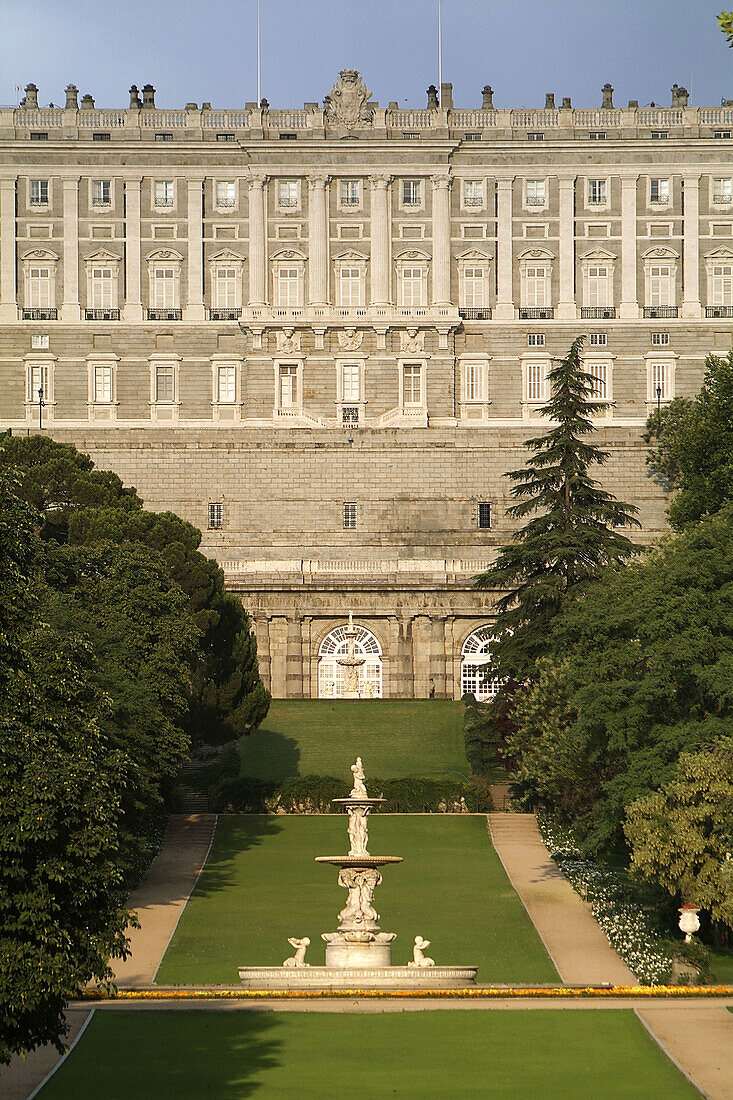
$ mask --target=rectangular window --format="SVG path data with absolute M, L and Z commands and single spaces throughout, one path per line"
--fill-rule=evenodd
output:
M 160 142 L 173 142 L 173 134 L 169 132 L 155 132 L 155 141 Z
M 671 368 L 669 363 L 649 364 L 649 383 L 650 387 L 649 398 L 652 402 L 661 401 L 668 401 L 671 397 Z
M 176 308 L 175 293 L 175 269 L 166 267 L 156 267 L 153 272 L 153 308 L 159 309 Z
M 277 283 L 278 281 L 278 306 L 285 308 L 297 308 L 300 304 L 300 272 L 298 268 L 288 268 L 280 267 L 278 270 Z
M 422 199 L 422 181 L 418 179 L 402 179 L 402 205 L 405 207 L 417 207 L 421 205 Z
M 49 137 L 48 132 L 31 132 L 29 135 L 30 140 L 35 141 L 47 141 Z
M 282 180 L 278 182 L 278 206 L 285 208 L 290 208 L 297 207 L 298 203 L 298 182 L 295 180 Z
M 49 200 L 49 185 L 48 180 L 31 179 L 30 182 L 30 205 L 47 205 Z
M 723 306 L 728 306 L 733 305 L 733 265 L 716 265 L 712 266 L 711 287 L 712 305 Z
M 154 186 L 154 202 L 157 207 L 172 207 L 174 199 L 174 185 L 173 181 L 165 180 L 156 180 Z
M 341 402 L 360 402 L 360 367 L 358 363 L 341 364 Z
M 526 308 L 545 307 L 548 303 L 548 268 L 535 266 L 525 268 L 525 304 Z
M 713 179 L 713 202 L 721 204 L 729 204 L 733 203 L 733 179 L 729 178 Z
M 36 403 L 39 399 L 39 390 L 42 390 L 41 398 L 49 398 L 49 364 L 30 364 L 28 370 L 28 386 L 27 401 Z
M 172 403 L 174 400 L 175 388 L 175 364 L 157 364 L 155 370 L 155 401 L 161 403 Z
M 297 366 L 293 365 L 281 365 L 279 368 L 279 405 L 280 409 L 292 409 L 298 405 L 297 381 Z
M 539 141 L 543 141 L 545 136 L 543 132 L 527 132 L 527 140 L 535 142 Z
M 111 132 L 93 132 L 92 136 L 92 140 L 96 142 L 100 142 L 111 141 Z
M 210 502 L 208 505 L 208 528 L 211 530 L 218 530 L 222 528 L 223 524 L 223 504 L 220 502 Z
M 236 268 L 217 266 L 215 273 L 215 294 L 216 308 L 236 308 L 238 304 L 238 274 Z
M 236 367 L 232 364 L 218 366 L 217 371 L 217 402 L 221 404 L 234 404 L 236 400 Z
M 608 365 L 604 363 L 591 362 L 584 364 L 585 372 L 592 377 L 594 383 L 592 393 L 589 395 L 591 399 L 605 401 L 607 397 L 608 375 Z
M 465 137 L 465 141 L 470 141 L 474 142 L 478 141 L 482 141 L 483 137 L 482 133 L 478 132 L 468 132 L 464 135 Z
M 589 342 L 590 346 L 607 346 L 607 333 L 601 332 L 593 332 L 589 334 Z
M 669 135 L 667 131 L 659 131 L 651 130 L 650 135 L 651 139 L 656 140 L 663 140 L 667 139 Z
M 33 267 L 28 268 L 28 308 L 51 308 L 51 273 L 48 267 Z
M 588 181 L 588 205 L 605 205 L 607 201 L 607 181 L 604 179 L 592 179 Z
M 105 207 L 110 205 L 111 199 L 111 184 L 109 180 L 92 180 L 92 205 Z
M 607 307 L 610 303 L 610 282 L 608 266 L 588 266 L 587 273 L 587 307 Z
M 669 332 L 664 332 L 660 331 L 651 333 L 651 344 L 656 346 L 669 345 L 670 339 Z
M 607 136 L 606 132 L 598 131 L 590 131 L 588 135 L 590 140 L 605 140 Z
M 650 181 L 650 202 L 654 204 L 665 205 L 669 204 L 670 192 L 670 183 L 669 179 L 662 179 L 652 178 Z
M 730 139 L 732 131 L 728 130 L 715 130 L 714 133 L 714 139 Z
M 422 268 L 416 268 L 404 267 L 402 273 L 402 305 L 406 308 L 413 308 L 425 306 L 425 285 L 424 272 Z
M 235 133 L 225 133 L 216 133 L 216 142 L 232 142 L 236 141 L 236 137 Z
M 360 206 L 360 184 L 358 180 L 341 180 L 339 190 L 340 204 L 343 206 Z
M 343 502 L 343 525 L 344 529 L 357 529 L 357 502 Z
M 483 180 L 464 180 L 464 207 L 483 207 Z
M 236 187 L 234 182 L 222 181 L 218 181 L 216 185 L 216 203 L 218 207 L 227 208 L 231 208 L 235 206 L 236 200 Z
M 94 402 L 100 404 L 108 404 L 112 403 L 113 397 L 113 366 L 106 364 L 96 364 L 93 368 L 93 386 Z
M 466 362 L 464 366 L 465 390 L 465 399 L 468 401 L 481 401 L 485 400 L 484 389 L 484 364 L 479 362 Z
M 652 265 L 649 270 L 649 282 L 650 300 L 648 304 L 653 307 L 662 306 L 669 306 L 674 304 L 674 298 L 672 284 L 671 269 L 670 265 Z
M 406 406 L 418 406 L 422 405 L 422 368 L 420 364 L 405 364 L 403 367 L 403 404 Z
M 346 308 L 351 307 L 360 307 L 363 303 L 361 270 L 358 268 L 350 268 L 342 267 L 339 272 L 339 298 L 341 306 Z
M 544 347 L 546 343 L 546 334 L 537 332 L 539 333 L 529 333 L 527 337 L 527 344 L 531 347 Z
M 463 282 L 464 300 L 463 305 L 468 308 L 474 307 L 479 308 L 484 307 L 485 303 L 485 274 L 483 268 L 465 268 Z
M 481 530 L 489 530 L 492 526 L 492 506 L 490 502 L 478 502 L 478 528 Z
M 111 268 L 104 268 L 96 267 L 91 269 L 91 300 L 92 308 L 99 309 L 109 309 L 113 307 L 113 272 Z
M 544 206 L 546 199 L 546 185 L 545 180 L 528 179 L 526 182 L 526 206 Z
M 545 362 L 527 363 L 527 398 L 528 402 L 541 402 L 546 400 L 546 395 L 547 385 L 546 381 L 547 373 L 547 366 Z
M 50 339 L 48 334 L 33 334 L 31 337 L 31 347 L 34 349 L 48 349 L 50 345 Z

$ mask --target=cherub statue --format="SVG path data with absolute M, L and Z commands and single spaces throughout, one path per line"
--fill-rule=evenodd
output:
M 307 967 L 311 965 L 305 962 L 305 956 L 308 946 L 310 946 L 310 940 L 307 936 L 301 939 L 295 938 L 288 938 L 288 942 L 295 950 L 294 955 L 284 960 L 283 967 Z
M 367 809 L 361 808 L 353 809 L 349 808 L 349 813 L 348 832 L 350 843 L 350 847 L 349 856 L 363 856 L 368 855 L 368 830 L 366 814 Z
M 408 962 L 408 968 L 416 968 L 433 967 L 435 964 L 433 959 L 424 955 L 424 951 L 430 946 L 430 942 L 419 935 L 414 938 L 413 960 Z
M 365 784 L 365 774 L 362 762 L 361 757 L 357 757 L 356 763 L 351 767 L 353 778 L 353 787 L 351 794 L 351 798 L 367 798 L 368 796 Z

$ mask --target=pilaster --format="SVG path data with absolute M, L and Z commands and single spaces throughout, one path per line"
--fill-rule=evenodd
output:
M 620 307 L 620 317 L 627 320 L 639 318 L 639 307 L 637 297 L 637 255 L 636 198 L 638 175 L 622 177 L 621 182 L 622 189 L 621 256 L 622 292 Z
M 451 178 L 447 175 L 437 175 L 432 177 L 433 195 L 433 259 L 432 304 L 438 306 L 446 306 L 451 304 L 450 279 L 451 228 L 450 221 L 450 194 Z
M 695 319 L 703 317 L 700 299 L 699 257 L 699 174 L 683 176 L 684 192 L 683 246 L 683 271 L 684 293 L 682 307 L 683 318 Z
M 61 320 L 69 322 L 79 321 L 81 316 L 79 297 L 79 251 L 78 220 L 78 191 L 79 177 L 63 180 L 63 292 Z
M 203 197 L 202 192 L 203 178 L 188 178 L 187 184 L 188 276 L 188 287 L 187 302 L 184 312 L 184 318 L 188 321 L 201 321 L 205 318 L 203 294 Z
M 266 289 L 266 251 L 265 228 L 264 187 L 268 176 L 258 173 L 252 173 L 249 178 L 249 305 L 255 307 L 264 306 L 267 300 Z
M 559 188 L 559 294 L 557 313 L 558 320 L 576 320 L 578 311 L 575 300 L 575 187 L 575 178 L 567 179 L 562 178 L 558 180 Z
M 16 182 L 15 178 L 5 178 L 0 181 L 0 322 L 4 323 L 18 319 L 16 276 L 16 233 L 15 196 Z
M 328 224 L 326 204 L 326 187 L 329 177 L 324 174 L 313 174 L 308 177 L 309 201 L 308 219 L 309 229 L 309 263 L 308 296 L 309 303 L 313 305 L 326 305 L 328 300 Z
M 125 292 L 124 320 L 133 322 L 142 320 L 141 279 L 141 178 L 125 179 L 125 269 L 126 273 Z
M 513 297 L 513 266 L 512 219 L 513 177 L 497 178 L 497 298 L 495 316 L 496 320 L 515 320 L 515 311 Z
M 385 306 L 389 304 L 389 276 L 390 254 L 389 217 L 389 188 L 391 176 L 379 174 L 370 177 L 371 193 L 371 304 L 377 306 Z

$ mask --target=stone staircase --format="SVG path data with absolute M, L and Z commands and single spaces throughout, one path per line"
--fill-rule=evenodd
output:
M 208 796 L 191 784 L 190 780 L 200 769 L 200 765 L 189 762 L 181 767 L 178 786 L 181 798 L 180 804 L 182 813 L 208 813 L 210 808 Z
M 504 842 L 520 844 L 536 844 L 539 835 L 534 814 L 519 813 L 493 812 L 488 815 L 492 834 L 497 844 Z

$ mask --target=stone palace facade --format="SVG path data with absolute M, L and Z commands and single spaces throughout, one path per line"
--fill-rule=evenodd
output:
M 585 360 L 609 409 L 598 415 L 600 441 L 612 454 L 602 476 L 609 489 L 640 508 L 643 541 L 662 533 L 666 500 L 646 467 L 642 430 L 651 407 L 698 389 L 706 352 L 729 350 L 733 328 L 733 105 L 695 109 L 676 85 L 671 107 L 615 107 L 607 84 L 601 108 L 577 109 L 548 95 L 545 109 L 496 109 L 488 86 L 480 108 L 454 109 L 451 84 L 429 89 L 426 109 L 379 107 L 355 70 L 344 70 L 323 103 L 285 111 L 249 103 L 240 109 L 158 109 L 152 86 L 132 90 L 128 109 L 100 109 L 70 84 L 65 107 L 41 107 L 33 84 L 18 109 L 0 109 L 0 428 L 45 432 L 76 445 L 136 487 L 151 508 L 173 510 L 204 530 L 204 550 L 217 558 L 254 618 L 263 676 L 276 697 L 339 695 L 347 645 L 363 658 L 360 674 L 364 695 L 459 697 L 465 689 L 484 691 L 480 670 L 490 647 L 493 596 L 473 589 L 472 580 L 511 533 L 505 472 L 524 463 L 523 440 L 542 429 L 547 369 L 579 333 L 586 333 Z M 356 639 L 347 637 L 348 611 L 353 611 Z

